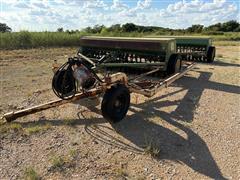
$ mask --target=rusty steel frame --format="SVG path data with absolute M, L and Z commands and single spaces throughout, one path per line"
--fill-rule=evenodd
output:
M 160 90 L 164 88 L 167 88 L 171 83 L 185 75 L 186 73 L 192 69 L 197 64 L 195 63 L 191 63 L 186 65 L 188 66 L 182 71 L 171 76 L 166 79 L 160 80 L 156 83 L 148 83 L 153 85 L 154 86 L 147 89 L 142 88 L 142 87 L 138 85 L 145 82 L 136 83 L 129 81 L 128 83 L 128 79 L 126 74 L 124 73 L 116 73 L 105 77 L 105 79 L 104 83 L 99 83 L 101 84 L 97 87 L 88 91 L 76 94 L 72 99 L 67 100 L 63 100 L 61 99 L 52 101 L 42 104 L 38 105 L 28 108 L 16 111 L 9 112 L 3 115 L 2 119 L 4 119 L 8 122 L 10 122 L 20 117 L 21 117 L 38 112 L 51 108 L 59 106 L 64 104 L 73 102 L 77 100 L 85 98 L 92 97 L 105 92 L 106 90 L 110 88 L 115 84 L 120 83 L 124 84 L 129 88 L 130 92 L 141 94 L 145 96 L 150 97 L 156 94 Z M 159 70 L 158 68 L 156 69 L 143 74 L 136 78 L 130 80 L 135 80 L 143 77 L 153 73 Z
M 63 100 L 61 99 L 52 101 L 39 105 L 38 105 L 28 108 L 16 111 L 14 111 L 4 114 L 2 118 L 5 118 L 7 122 L 10 122 L 20 117 L 24 116 L 38 112 L 54 107 L 56 107 L 67 103 L 74 102 L 74 101 L 88 97 L 91 97 L 101 93 L 105 91 L 104 90 L 103 88 L 101 89 L 93 89 L 90 91 L 83 93 L 79 93 L 75 95 L 72 99 L 67 100 Z
M 121 83 L 127 85 L 127 76 L 123 73 L 116 73 L 105 77 L 105 82 L 100 84 L 99 86 L 88 91 L 83 92 L 76 94 L 73 98 L 66 100 L 61 99 L 55 100 L 45 103 L 28 108 L 16 111 L 9 112 L 5 114 L 1 117 L 1 119 L 5 119 L 8 122 L 14 121 L 16 119 L 20 117 L 24 116 L 38 112 L 54 107 L 56 107 L 64 104 L 73 102 L 78 100 L 81 99 L 95 96 L 104 92 L 112 86 L 117 83 Z
M 129 87 L 130 91 L 136 93 L 141 94 L 148 97 L 151 97 L 161 90 L 161 89 L 166 88 L 172 83 L 183 76 L 189 71 L 195 67 L 196 63 L 191 63 L 186 65 L 188 66 L 182 71 L 175 74 L 171 76 L 166 79 L 160 80 L 153 88 L 145 89 L 141 88 L 141 86 L 139 86 L 135 83 L 129 83 Z

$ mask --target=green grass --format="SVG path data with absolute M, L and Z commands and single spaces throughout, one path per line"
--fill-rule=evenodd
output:
M 26 48 L 47 47 L 62 47 L 77 46 L 79 45 L 79 41 L 80 37 L 84 34 L 80 33 L 70 34 L 62 32 L 36 32 L 20 31 L 22 32 L 6 33 L 0 33 L 0 40 L 1 38 L 0 45 L 0 49 L 15 49 Z
M 51 164 L 51 169 L 54 171 L 64 171 L 66 167 L 67 168 L 70 168 L 75 167 L 75 162 L 78 155 L 78 153 L 77 149 L 69 149 L 68 154 L 64 155 L 54 154 L 56 153 L 51 153 L 50 158 L 49 156 L 49 161 Z
M 79 152 L 75 149 L 70 149 L 69 152 L 69 156 L 74 159 L 75 158 L 77 157 L 78 153 Z
M 40 124 L 38 125 L 30 126 L 25 128 L 24 131 L 28 134 L 30 135 L 33 134 L 46 131 L 50 129 L 51 129 L 51 124 L 47 124 L 41 125 Z
M 147 138 L 145 135 L 145 145 L 144 152 L 147 154 L 151 155 L 153 157 L 158 157 L 160 154 L 160 149 L 156 142 L 154 142 L 152 138 Z
M 153 157 L 158 157 L 160 154 L 160 149 L 158 147 L 151 143 L 150 143 L 145 147 L 144 152 L 147 154 L 149 154 Z
M 240 33 L 238 32 L 228 32 L 226 33 L 222 34 L 224 35 L 208 35 L 214 39 L 212 40 L 219 41 L 238 41 L 239 43 L 240 39 Z
M 25 169 L 24 174 L 24 179 L 27 180 L 40 180 L 40 177 L 36 171 L 35 171 L 33 167 L 29 167 Z
M 51 158 L 50 159 L 52 166 L 55 170 L 55 168 L 59 168 L 63 167 L 64 163 L 65 165 L 65 160 L 62 156 L 58 156 L 56 155 Z
M 22 130 L 23 129 L 21 124 L 17 123 L 4 123 L 6 124 L 1 124 L 0 127 L 0 132 L 1 134 L 6 133 L 12 131 L 17 132 Z
M 85 35 L 104 36 L 120 36 L 131 37 L 160 36 L 164 35 L 169 36 L 173 35 L 188 36 L 208 36 L 212 37 L 214 41 L 240 41 L 240 33 L 234 32 L 222 33 L 218 35 L 206 34 L 207 33 L 201 34 L 186 34 L 174 32 L 165 32 L 160 31 L 149 33 L 143 33 L 133 32 L 129 33 L 119 32 L 108 32 L 93 34 L 86 33 L 81 31 L 76 33 L 70 34 L 66 32 L 34 32 L 23 31 L 19 32 L 5 33 L 0 33 L 0 49 L 20 49 L 27 48 L 50 47 L 66 47 L 79 46 L 79 38 Z
M 12 123 L 7 123 L 1 124 L 0 122 L 0 133 L 2 134 L 12 132 L 22 132 L 22 133 L 30 135 L 41 132 L 44 132 L 52 128 L 51 124 L 50 123 L 42 124 L 33 124 L 26 127 L 24 127 L 20 124 L 22 123 L 10 122 Z

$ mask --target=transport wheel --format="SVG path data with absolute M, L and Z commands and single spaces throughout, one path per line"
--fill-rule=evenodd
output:
M 102 102 L 101 107 L 102 114 L 105 119 L 106 119 L 111 123 L 115 123 L 121 121 L 125 116 L 128 110 L 130 103 L 130 93 L 128 89 L 125 85 L 121 84 L 117 84 L 116 86 L 113 86 L 105 92 Z
M 211 46 L 208 48 L 207 55 L 207 61 L 208 63 L 212 63 L 214 60 L 216 51 L 215 47 Z
M 171 75 L 177 73 L 181 71 L 182 61 L 181 56 L 177 54 L 174 54 L 170 56 L 167 67 L 167 75 Z

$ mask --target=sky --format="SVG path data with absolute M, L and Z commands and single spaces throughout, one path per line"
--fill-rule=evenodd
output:
M 206 26 L 220 22 L 225 22 L 229 20 L 235 20 L 239 21 L 240 17 L 239 6 L 240 0 L 0 0 L 0 23 L 5 23 L 12 28 L 13 31 L 27 30 L 32 31 L 55 31 L 60 27 L 72 30 L 81 29 L 89 26 L 93 26 L 97 24 L 101 25 L 110 26 L 114 24 L 134 23 L 139 25 L 167 27 L 176 29 L 177 28 L 185 28 L 190 26 L 193 24 L 201 24 Z

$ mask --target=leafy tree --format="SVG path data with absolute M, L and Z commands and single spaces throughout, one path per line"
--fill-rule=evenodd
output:
M 108 28 L 108 31 L 113 32 L 120 32 L 121 30 L 121 25 L 120 24 L 116 24 L 111 26 Z
M 233 31 L 236 32 L 240 32 L 240 26 L 239 26 Z
M 231 32 L 240 32 L 240 24 L 236 21 L 232 20 L 224 23 L 219 23 L 212 25 L 209 26 L 204 29 L 206 31 L 212 31 L 212 32 L 216 31 Z
M 211 25 L 205 28 L 204 30 L 207 31 L 221 31 L 221 23 L 216 23 L 218 24 Z
M 64 29 L 61 27 L 57 29 L 57 32 L 64 32 Z
M 86 28 L 82 30 L 87 33 L 92 33 L 92 28 L 90 27 L 86 27 Z
M 238 22 L 233 20 L 223 23 L 219 23 L 205 27 L 204 26 L 199 24 L 193 25 L 192 26 L 185 29 L 176 29 L 166 28 L 154 26 L 144 26 L 136 25 L 133 23 L 127 23 L 122 25 L 120 24 L 115 24 L 111 26 L 108 28 L 103 25 L 96 25 L 93 27 L 88 27 L 82 30 L 84 32 L 91 34 L 98 34 L 96 33 L 107 34 L 113 32 L 125 32 L 148 33 L 152 33 L 152 32 L 156 33 L 160 35 L 169 34 L 181 35 L 183 34 L 194 33 L 215 34 L 217 35 L 224 34 L 224 32 L 240 32 L 240 26 Z
M 204 26 L 202 25 L 192 25 L 191 27 L 187 28 L 187 31 L 193 33 L 201 33 L 202 31 Z
M 101 33 L 102 29 L 107 27 L 103 26 L 105 25 L 95 25 L 92 29 L 92 33 Z
M 105 27 L 101 29 L 101 34 L 104 35 L 108 33 L 108 29 Z
M 122 31 L 125 32 L 133 32 L 138 30 L 138 28 L 135 24 L 131 23 L 127 23 L 123 25 L 122 26 Z
M 13 30 L 9 27 L 4 23 L 0 23 L 0 32 L 10 32 Z
M 231 31 L 232 32 L 238 30 L 239 31 L 240 24 L 236 21 L 232 20 L 233 21 L 229 21 L 222 24 L 221 29 L 222 31 L 226 32 L 230 32 Z
M 150 27 L 142 26 L 138 26 L 138 32 L 152 32 L 157 28 L 153 27 L 149 26 Z

